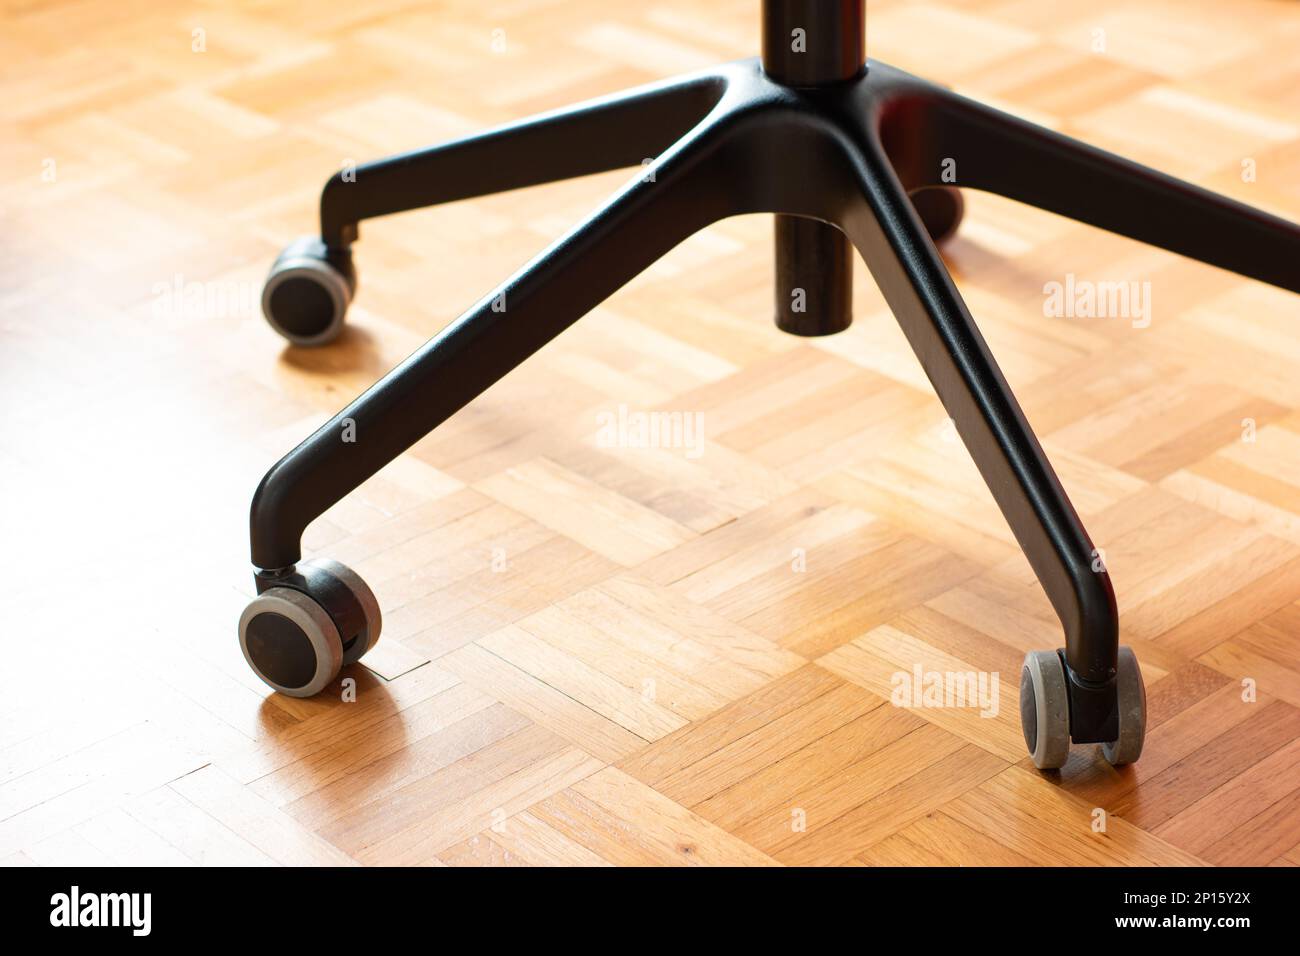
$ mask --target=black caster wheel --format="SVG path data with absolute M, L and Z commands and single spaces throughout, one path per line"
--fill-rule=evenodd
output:
M 1118 656 L 1117 686 L 1119 730 L 1118 740 L 1102 744 L 1102 753 L 1107 761 L 1116 766 L 1131 763 L 1138 759 L 1143 749 L 1146 723 L 1146 698 L 1144 684 L 1138 662 L 1132 649 L 1126 646 L 1120 646 Z
M 239 638 L 244 657 L 257 676 L 276 691 L 294 697 L 312 697 L 334 681 L 343 666 L 357 661 L 377 643 L 382 623 L 378 603 L 367 584 L 348 567 L 330 559 L 315 559 L 298 564 L 293 570 L 259 580 L 259 594 L 248 604 L 239 621 Z
M 370 588 L 358 574 L 340 562 L 325 558 L 309 560 L 306 565 L 322 570 L 344 586 L 360 607 L 363 617 L 363 629 L 355 629 L 344 638 L 342 662 L 344 666 L 356 662 L 377 643 L 382 625 L 382 621 L 379 604 Z
M 1069 755 L 1070 742 L 1068 686 L 1064 666 L 1056 651 L 1032 651 L 1027 654 L 1023 665 L 1020 688 L 1020 708 L 1024 738 L 1034 764 L 1038 769 L 1058 769 L 1064 765 Z
M 262 308 L 267 321 L 281 336 L 297 346 L 314 347 L 330 343 L 341 333 L 347 308 L 355 292 L 356 274 L 348 251 L 330 251 L 319 238 L 305 237 L 295 241 L 283 250 L 271 268 L 262 294 Z
M 964 214 L 964 200 L 959 189 L 952 187 L 932 187 L 919 190 L 910 195 L 912 203 L 933 241 L 937 244 L 944 242 L 956 233 Z

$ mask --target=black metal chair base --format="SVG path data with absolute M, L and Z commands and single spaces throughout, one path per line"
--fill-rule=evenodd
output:
M 881 63 L 844 56 L 844 47 L 810 34 L 807 62 L 786 52 L 782 41 L 801 10 L 815 26 L 818 5 L 768 3 L 764 56 L 581 104 L 450 143 L 367 164 L 329 181 L 321 197 L 321 262 L 340 275 L 298 267 L 290 282 L 325 276 L 319 310 L 344 308 L 356 276 L 345 275 L 360 221 L 383 215 L 623 167 L 643 166 L 633 180 L 588 218 L 462 315 L 276 464 L 258 487 L 251 510 L 252 557 L 261 589 L 293 583 L 302 533 L 309 523 L 685 238 L 719 220 L 749 212 L 776 214 L 776 321 L 781 328 L 806 336 L 846 329 L 851 317 L 851 253 L 862 256 L 1047 593 L 1064 629 L 1070 736 L 1076 741 L 1117 741 L 1118 618 L 1110 578 L 954 284 L 909 194 L 937 188 L 950 193 L 916 197 L 933 233 L 950 233 L 961 213 L 954 186 L 993 192 L 1300 293 L 1300 227 L 993 109 Z M 314 337 L 299 300 L 292 317 L 299 340 Z M 340 440 L 347 419 L 359 440 Z M 822 5 L 852 12 L 859 1 Z

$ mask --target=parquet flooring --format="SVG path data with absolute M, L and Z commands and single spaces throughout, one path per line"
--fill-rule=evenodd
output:
M 1113 575 L 1125 639 L 1141 658 L 1151 708 L 1145 756 L 1121 771 L 1079 746 L 1060 774 L 1038 774 L 1023 753 L 1016 699 L 1021 656 L 1061 642 L 1053 613 L 864 268 L 857 273 L 855 326 L 832 339 L 795 340 L 772 326 L 770 219 L 730 219 L 689 240 L 312 526 L 305 545 L 356 567 L 385 605 L 385 637 L 354 677 L 356 702 L 271 696 L 241 661 L 234 624 L 251 591 L 245 515 L 255 483 L 275 458 L 629 178 L 624 171 L 367 223 L 356 254 L 362 281 L 344 340 L 320 351 L 286 350 L 257 314 L 260 282 L 280 246 L 315 227 L 315 198 L 332 169 L 758 50 L 756 3 L 329 0 L 0 0 L 0 542 L 7 643 L 0 713 L 0 860 L 10 864 L 947 865 L 1300 864 L 1300 298 L 991 196 L 968 194 L 968 218 L 945 257 Z M 1289 218 L 1300 219 L 1300 3 L 1169 0 L 871 0 L 871 56 Z M 1150 322 L 1044 316 L 1045 283 L 1149 282 Z M 892 682 L 915 668 L 1000 675 L 990 708 L 892 706 Z M 602 414 L 691 415 L 704 439 L 691 447 L 634 448 L 598 440 Z

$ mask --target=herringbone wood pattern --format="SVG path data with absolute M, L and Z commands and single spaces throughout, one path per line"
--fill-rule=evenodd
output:
M 1125 637 L 1142 659 L 1151 708 L 1145 757 L 1119 772 L 1082 746 L 1059 775 L 1038 774 L 1024 756 L 1015 697 L 1021 655 L 1061 642 L 1054 616 L 865 270 L 859 270 L 855 327 L 829 340 L 794 340 L 772 327 L 769 219 L 731 219 L 684 244 L 312 527 L 306 546 L 355 566 L 386 607 L 385 639 L 355 677 L 357 701 L 271 697 L 240 659 L 234 623 L 251 590 L 244 521 L 253 486 L 274 458 L 577 219 L 629 174 L 604 175 L 367 224 L 357 251 L 362 285 L 346 339 L 322 351 L 285 350 L 256 314 L 259 283 L 280 245 L 313 229 L 316 194 L 334 168 L 757 50 L 756 2 L 613 4 L 589 2 L 0 0 L 0 325 L 6 693 L 0 701 L 0 858 L 10 863 L 841 864 L 1300 864 L 1300 298 L 989 196 L 968 195 L 968 221 L 945 253 L 960 286 L 1115 577 Z M 871 0 L 869 49 L 875 57 L 1288 217 L 1300 219 L 1300 5 L 1286 2 Z M 891 676 L 915 668 L 998 673 L 997 710 L 892 707 Z M 1150 282 L 1150 320 L 1044 316 L 1045 283 Z M 641 449 L 598 442 L 601 414 L 698 414 L 703 446 Z

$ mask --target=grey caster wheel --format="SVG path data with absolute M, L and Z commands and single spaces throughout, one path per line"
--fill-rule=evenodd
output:
M 341 333 L 347 308 L 355 292 L 356 274 L 351 262 L 350 252 L 331 250 L 317 237 L 302 237 L 286 247 L 273 264 L 263 289 L 262 308 L 268 323 L 282 336 L 296 346 L 313 347 L 330 343 Z
M 1146 723 L 1146 698 L 1144 684 L 1136 656 L 1130 647 L 1120 646 L 1118 656 L 1117 689 L 1118 705 L 1119 739 L 1102 745 L 1103 755 L 1108 762 L 1116 766 L 1131 763 L 1138 759 L 1143 749 Z
M 382 624 L 378 602 L 361 577 L 339 562 L 326 559 L 311 559 L 288 571 L 261 579 L 260 593 L 248 604 L 239 621 L 240 646 L 247 662 L 260 679 L 280 693 L 295 697 L 312 697 L 334 681 L 343 666 L 357 661 L 377 643 Z
M 1064 666 L 1057 651 L 1031 651 L 1026 656 L 1022 670 L 1020 689 L 1020 708 L 1025 742 L 1035 766 L 1039 769 L 1057 769 L 1064 765 L 1068 757 L 1070 744 L 1068 687 Z
M 932 240 L 936 245 L 944 242 L 954 236 L 964 216 L 964 200 L 959 189 L 947 186 L 922 189 L 910 194 L 911 201 Z
M 1068 679 L 1060 653 L 1053 651 L 1033 651 L 1026 656 L 1021 675 L 1020 706 L 1024 737 L 1035 766 L 1041 769 L 1057 769 L 1064 765 L 1068 757 L 1070 740 Z M 1146 722 L 1146 702 L 1144 684 L 1135 654 L 1130 647 L 1121 646 L 1118 651 L 1116 690 L 1118 713 L 1118 739 L 1102 744 L 1102 754 L 1108 762 L 1116 766 L 1135 762 L 1142 752 Z

